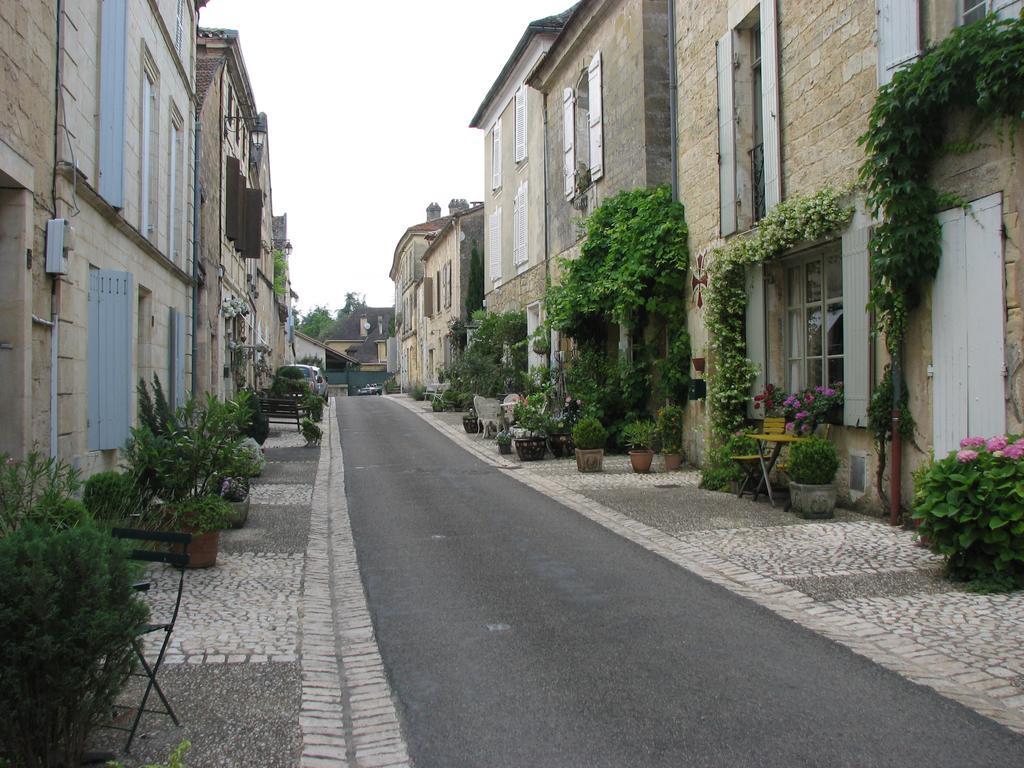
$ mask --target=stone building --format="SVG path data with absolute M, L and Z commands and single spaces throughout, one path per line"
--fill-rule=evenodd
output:
M 605 200 L 621 191 L 668 183 L 671 177 L 671 147 L 668 113 L 668 2 L 660 0 L 584 0 L 571 8 L 560 32 L 529 75 L 526 84 L 542 93 L 547 118 L 545 140 L 549 167 L 542 199 L 546 204 L 546 244 L 552 283 L 558 281 L 558 260 L 577 257 L 584 233 L 580 222 Z M 617 330 L 621 352 L 628 353 L 630 338 L 626 328 Z
M 190 382 L 193 267 L 193 123 L 195 3 L 130 3 L 125 0 L 59 6 L 52 1 L 1 4 L 0 13 L 6 31 L 1 54 L 6 80 L 0 95 L 0 263 L 4 278 L 0 306 L 0 450 L 23 456 L 33 446 L 80 467 L 85 474 L 114 467 L 136 413 L 135 382 L 158 373 L 175 401 L 181 401 Z
M 1021 3 L 954 3 L 943 0 L 792 0 L 732 0 L 720 3 L 675 0 L 676 64 L 678 75 L 678 190 L 686 209 L 695 286 L 701 286 L 714 248 L 756 230 L 759 220 L 783 200 L 826 188 L 851 189 L 866 156 L 856 140 L 865 132 L 879 86 L 958 25 L 973 22 L 979 12 L 1019 13 Z M 957 207 L 938 215 L 943 228 L 943 252 L 937 280 L 925 289 L 925 302 L 910 318 L 903 365 L 918 434 L 904 448 L 903 498 L 907 503 L 913 486 L 910 473 L 934 452 L 943 456 L 962 436 L 1021 430 L 1022 287 L 1017 266 L 1022 235 L 1019 208 L 1024 190 L 1016 165 L 1020 137 L 1005 143 L 990 129 L 978 137 L 975 150 L 941 160 L 934 169 L 933 185 L 970 203 L 966 210 Z M 857 209 L 849 227 L 829 242 L 805 243 L 771 262 L 748 270 L 747 355 L 760 369 L 754 392 L 771 382 L 789 391 L 843 381 L 846 395 L 841 423 L 830 432 L 843 460 L 837 483 L 845 501 L 873 507 L 877 457 L 867 427 L 867 404 L 888 360 L 883 341 L 871 336 L 872 319 L 867 315 L 869 217 L 859 194 L 847 198 Z M 705 403 L 699 400 L 689 405 L 687 451 L 699 463 L 703 452 Z M 694 355 L 712 358 L 697 292 L 690 317 Z
M 350 358 L 364 371 L 385 371 L 387 366 L 387 341 L 394 314 L 394 307 L 379 307 L 357 306 L 325 342 L 328 347 L 343 353 Z
M 451 365 L 456 350 L 453 346 L 452 324 L 457 321 L 467 321 L 466 302 L 471 254 L 474 249 L 482 249 L 484 232 L 484 206 L 481 202 L 470 206 L 463 200 L 452 200 L 449 205 L 449 217 L 443 228 L 430 236 L 430 242 L 422 257 L 424 274 L 423 291 L 423 323 L 421 331 L 421 346 L 425 381 L 438 382 L 440 370 Z
M 398 370 L 398 380 L 403 391 L 424 383 L 422 341 L 419 332 L 423 324 L 423 288 L 424 268 L 422 257 L 429 244 L 428 237 L 442 229 L 448 222 L 448 217 L 441 217 L 441 207 L 435 202 L 428 205 L 426 221 L 411 226 L 404 232 L 395 248 L 392 265 L 389 275 L 395 286 L 395 322 L 394 335 L 397 340 Z
M 485 186 L 484 215 L 486 227 L 484 298 L 488 312 L 502 312 L 527 309 L 531 333 L 540 322 L 547 275 L 547 256 L 545 248 L 545 167 L 544 96 L 525 82 L 528 76 L 546 54 L 571 13 L 570 9 L 560 14 L 537 20 L 530 23 L 470 122 L 470 127 L 484 130 L 484 156 Z
M 201 273 L 198 343 L 204 354 L 199 355 L 199 389 L 230 397 L 240 386 L 265 386 L 270 373 L 287 359 L 285 331 L 291 299 L 286 260 L 291 251 L 285 218 L 273 216 L 267 115 L 258 112 L 236 31 L 200 28 L 197 43 L 198 64 L 197 99 L 200 105 Z

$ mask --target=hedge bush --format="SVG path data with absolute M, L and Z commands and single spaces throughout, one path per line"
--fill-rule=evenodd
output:
M 839 461 L 835 445 L 829 441 L 821 438 L 811 437 L 805 441 L 795 442 L 789 447 L 786 472 L 790 480 L 799 484 L 816 485 L 828 485 L 833 482 L 839 467 Z
M 91 476 L 85 482 L 82 500 L 92 518 L 97 521 L 110 522 L 122 522 L 143 510 L 143 500 L 137 490 L 134 478 L 129 475 L 113 471 L 104 471 Z
M 131 644 L 136 628 L 147 620 L 147 610 L 131 587 L 134 573 L 124 545 L 88 522 L 60 532 L 32 522 L 0 541 L 0 713 L 0 756 L 24 766 L 79 765 L 85 740 L 92 727 L 109 718 L 113 703 L 135 659 Z
M 603 449 L 607 441 L 608 433 L 596 417 L 585 417 L 579 421 L 573 430 L 573 442 L 576 448 L 583 450 Z

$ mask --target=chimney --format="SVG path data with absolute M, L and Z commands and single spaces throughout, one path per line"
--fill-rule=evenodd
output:
M 451 199 L 448 205 L 449 215 L 454 215 L 455 213 L 469 209 L 469 205 L 466 199 Z
M 377 318 L 378 332 L 379 335 L 383 336 L 384 332 L 383 325 L 383 316 L 379 314 Z
M 439 218 L 441 214 L 441 207 L 435 202 L 430 203 L 426 210 L 427 217 L 427 221 L 433 221 Z
M 360 337 L 367 337 L 368 326 L 367 319 L 365 315 L 360 316 Z

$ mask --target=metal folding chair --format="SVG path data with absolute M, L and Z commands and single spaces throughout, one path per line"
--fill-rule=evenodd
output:
M 110 725 L 115 729 L 128 731 L 129 735 L 124 750 L 129 751 L 141 718 L 144 712 L 169 716 L 177 727 L 180 722 L 156 679 L 164 659 L 178 614 L 182 598 L 185 572 L 189 561 L 188 549 L 192 536 L 188 533 L 140 530 L 136 529 L 114 528 L 111 534 L 117 538 L 156 545 L 152 548 L 142 547 L 132 550 L 130 557 L 134 560 L 151 563 L 164 563 L 179 571 L 176 598 L 169 619 L 140 626 L 132 643 L 143 670 L 134 674 L 147 679 L 145 690 L 131 726 Z M 146 659 L 145 644 L 146 635 L 163 631 L 163 639 L 155 659 L 151 661 Z M 154 689 L 165 709 L 145 709 L 150 694 Z M 138 591 L 149 591 L 150 582 L 140 582 L 134 586 Z M 130 710 L 125 704 L 118 707 Z

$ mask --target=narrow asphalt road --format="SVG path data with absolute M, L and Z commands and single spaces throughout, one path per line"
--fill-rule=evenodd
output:
M 1024 764 L 1024 738 L 633 545 L 467 454 L 406 409 L 378 397 L 338 399 L 347 497 L 359 560 L 382 656 L 396 694 L 411 757 L 418 768 L 567 767 L 824 766 L 956 766 L 1019 766 Z

